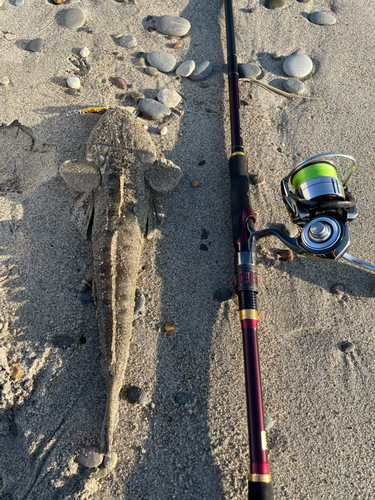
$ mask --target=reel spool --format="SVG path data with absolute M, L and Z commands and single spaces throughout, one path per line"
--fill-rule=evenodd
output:
M 293 222 L 303 226 L 318 215 L 323 215 L 328 212 L 333 216 L 345 222 L 356 217 L 357 211 L 355 204 L 355 200 L 347 189 L 347 183 L 356 165 L 354 158 L 346 155 L 329 153 L 313 156 L 308 158 L 296 166 L 282 181 L 282 192 L 284 201 L 293 218 Z M 342 181 L 338 178 L 337 166 L 330 160 L 335 157 L 350 160 L 352 165 L 346 180 Z M 290 185 L 294 188 L 294 192 L 290 191 Z

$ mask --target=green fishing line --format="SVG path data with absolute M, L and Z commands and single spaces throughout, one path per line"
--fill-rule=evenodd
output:
M 307 166 L 298 171 L 292 178 L 292 183 L 296 191 L 303 183 L 318 177 L 332 177 L 337 178 L 336 168 L 332 165 L 325 163 L 316 163 Z

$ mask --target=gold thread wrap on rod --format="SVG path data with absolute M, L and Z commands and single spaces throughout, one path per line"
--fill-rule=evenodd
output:
M 240 310 L 240 320 L 249 319 L 259 320 L 258 319 L 258 313 L 256 309 L 243 309 L 245 310 Z
M 271 475 L 269 474 L 250 474 L 249 477 L 249 481 L 252 482 L 263 482 L 267 483 L 271 482 Z

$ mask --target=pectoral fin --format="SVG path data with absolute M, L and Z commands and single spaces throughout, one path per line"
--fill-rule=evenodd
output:
M 94 163 L 86 160 L 74 161 L 72 162 L 68 160 L 59 167 L 60 174 L 69 187 L 79 192 L 91 192 L 99 186 L 100 182 L 100 172 L 95 168 Z

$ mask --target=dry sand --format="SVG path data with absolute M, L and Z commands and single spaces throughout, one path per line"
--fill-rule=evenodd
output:
M 31 130 L 0 129 L 1 249 L 0 315 L 2 323 L 0 361 L 1 404 L 0 425 L 0 480 L 3 500 L 86 499 L 210 500 L 247 498 L 248 452 L 241 334 L 236 299 L 220 304 L 212 296 L 219 287 L 233 287 L 233 260 L 227 159 L 230 149 L 230 136 L 225 58 L 225 23 L 222 2 L 156 0 L 123 5 L 112 0 L 85 0 L 79 3 L 93 32 L 66 30 L 54 18 L 65 5 L 55 6 L 44 0 L 26 0 L 21 8 L 8 1 L 0 12 L 1 30 L 16 34 L 13 42 L 0 37 L 1 76 L 8 75 L 11 85 L 0 88 L 0 122 L 7 125 L 16 120 Z M 270 466 L 277 500 L 375 499 L 374 448 L 374 275 L 343 262 L 327 264 L 300 257 L 285 263 L 274 258 L 280 243 L 274 238 L 261 243 L 260 254 L 259 334 L 265 413 L 275 422 L 268 434 Z M 71 221 L 76 198 L 58 175 L 58 166 L 66 160 L 84 158 L 85 143 L 98 116 L 76 114 L 82 106 L 117 105 L 120 92 L 110 80 L 119 75 L 152 98 L 160 88 L 174 88 L 183 95 L 182 116 L 175 114 L 165 121 L 170 132 L 164 138 L 157 134 L 163 123 L 149 124 L 157 151 L 181 167 L 185 177 L 164 202 L 165 219 L 158 238 L 146 241 L 138 283 L 147 298 L 146 306 L 135 326 L 126 382 L 144 388 L 150 396 L 143 408 L 122 401 L 115 448 L 119 455 L 118 467 L 99 483 L 73 461 L 81 448 L 98 444 L 105 404 L 94 304 L 79 303 L 75 288 L 91 269 L 91 248 Z M 282 88 L 282 62 L 271 59 L 275 50 L 286 56 L 299 49 L 314 61 L 313 79 L 306 77 L 307 95 L 314 95 L 314 84 L 321 100 L 289 100 L 246 82 L 240 84 L 242 100 L 252 95 L 253 105 L 243 108 L 243 129 L 251 173 L 265 173 L 266 185 L 252 188 L 253 203 L 259 216 L 257 228 L 289 222 L 279 194 L 279 181 L 298 162 L 308 156 L 333 150 L 354 156 L 359 163 L 350 185 L 358 203 L 359 216 L 351 225 L 351 254 L 375 263 L 374 166 L 374 115 L 375 13 L 372 1 L 316 0 L 306 4 L 288 0 L 288 8 L 271 12 L 261 5 L 256 13 L 243 12 L 254 4 L 241 0 L 234 2 L 238 61 L 260 64 L 265 82 Z M 211 60 L 215 66 L 205 89 L 199 83 L 162 74 L 153 79 L 132 65 L 138 52 L 171 51 L 178 59 Z M 177 52 L 170 47 L 176 41 L 146 30 L 146 16 L 179 15 L 191 21 L 192 29 Z M 91 50 L 89 75 L 82 78 L 82 92 L 77 98 L 65 94 L 65 81 L 76 69 L 67 59 L 85 45 Z M 334 26 L 319 27 L 308 22 L 307 13 L 330 9 L 338 20 Z M 113 34 L 134 35 L 138 41 L 136 49 L 124 49 L 113 43 Z M 25 42 L 39 36 L 46 42 L 42 53 L 24 51 Z M 64 350 L 53 346 L 52 339 L 59 334 L 75 338 L 72 346 Z M 174 398 L 180 391 L 196 397 L 194 405 L 179 407 Z M 332 295 L 330 287 L 342 281 L 349 291 L 342 296 Z M 338 347 L 348 339 L 356 345 L 353 354 L 344 354 Z M 21 379 L 11 379 L 11 367 L 18 362 L 23 372 Z M 162 328 L 167 321 L 177 324 L 176 333 L 166 334 Z M 125 62 L 112 55 L 115 50 L 127 56 Z M 201 182 L 198 188 L 190 187 L 193 180 Z

